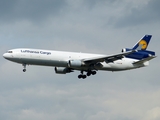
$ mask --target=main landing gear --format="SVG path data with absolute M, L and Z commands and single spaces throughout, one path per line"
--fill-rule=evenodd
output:
M 84 79 L 88 76 L 93 75 L 97 74 L 96 73 L 96 71 L 88 71 L 86 75 L 83 74 L 83 72 L 82 70 L 80 75 L 78 75 L 78 78 L 81 79 L 81 78 Z
M 22 64 L 23 68 L 23 72 L 26 72 L 26 64 Z

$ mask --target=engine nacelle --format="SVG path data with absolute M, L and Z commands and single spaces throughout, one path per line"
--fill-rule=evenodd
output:
M 126 52 L 126 48 L 123 48 L 121 52 L 124 53 L 122 52 Z
M 55 67 L 55 72 L 58 74 L 64 74 L 68 73 L 73 72 L 71 69 L 63 67 Z
M 74 67 L 72 68 L 77 67 L 83 66 L 82 65 L 82 61 L 80 60 L 69 60 L 68 65 L 68 67 Z
M 124 52 L 131 51 L 134 49 L 124 48 L 122 50 L 122 54 Z

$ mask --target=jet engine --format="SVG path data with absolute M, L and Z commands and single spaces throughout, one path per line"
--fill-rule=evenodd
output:
M 70 67 L 74 67 L 72 68 L 76 67 L 79 67 L 83 65 L 81 60 L 69 60 L 68 65 Z
M 124 53 L 122 52 L 126 52 L 126 48 L 123 48 L 121 52 Z
M 73 72 L 71 69 L 63 67 L 55 67 L 55 72 L 58 74 L 64 74 L 68 73 Z
M 123 48 L 121 52 L 123 53 L 128 51 L 132 51 L 134 49 L 124 48 Z

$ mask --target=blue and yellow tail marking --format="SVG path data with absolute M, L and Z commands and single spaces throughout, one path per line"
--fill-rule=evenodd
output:
M 143 38 L 138 41 L 139 42 L 135 44 L 132 49 L 138 49 L 136 48 L 141 47 L 140 50 L 146 50 L 150 41 L 150 40 L 152 36 L 153 35 L 145 35 Z
M 124 49 L 127 51 L 135 50 L 137 51 L 131 54 L 125 56 L 128 58 L 131 58 L 140 60 L 144 60 L 147 59 L 148 61 L 148 58 L 153 58 L 155 56 L 155 52 L 153 51 L 146 50 L 148 46 L 151 39 L 152 35 L 146 35 L 136 43 L 133 47 L 134 48 L 129 49 L 129 48 Z

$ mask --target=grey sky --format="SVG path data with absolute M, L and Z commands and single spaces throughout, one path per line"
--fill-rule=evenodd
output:
M 53 67 L 27 66 L 27 73 L 22 73 L 22 66 L 18 64 L 10 62 L 1 57 L 0 60 L 0 69 L 1 73 L 0 78 L 0 119 L 5 120 L 42 120 L 46 119 L 51 120 L 121 120 L 160 120 L 160 82 L 158 77 L 160 68 L 159 57 L 151 61 L 149 67 L 129 71 L 119 72 L 104 72 L 99 71 L 97 75 L 89 77 L 85 80 L 78 80 L 77 76 L 79 72 L 63 75 L 56 75 Z M 123 47 L 131 47 L 145 34 L 152 34 L 153 36 L 148 49 L 156 51 L 157 56 L 160 56 L 159 51 L 160 42 L 159 41 L 160 36 L 159 32 L 160 24 L 159 9 L 160 3 L 158 0 L 133 0 L 75 0 L 47 0 L 43 1 L 35 0 L 0 0 L 0 51 L 1 55 L 9 49 L 22 47 L 50 49 L 57 50 L 75 51 L 96 53 L 111 54 L 120 52 Z

